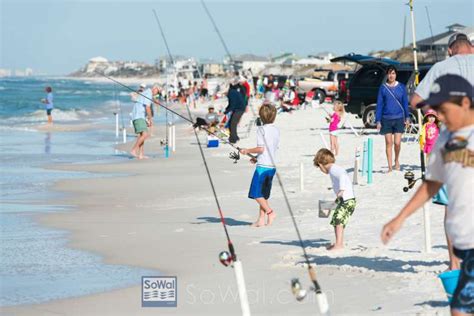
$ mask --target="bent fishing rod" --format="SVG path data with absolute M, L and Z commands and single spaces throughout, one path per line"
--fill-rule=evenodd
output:
M 282 180 L 275 163 L 274 158 L 268 149 L 268 146 L 265 137 L 263 127 L 259 127 L 263 132 L 265 147 L 269 154 L 272 164 L 275 166 L 277 179 L 282 191 L 285 202 L 291 216 L 294 227 L 296 231 L 300 246 L 302 250 L 308 270 L 310 278 L 313 284 L 312 290 L 315 292 L 318 304 L 319 310 L 322 315 L 329 315 L 329 306 L 326 295 L 323 292 L 319 283 L 316 277 L 316 272 L 314 268 L 311 264 L 303 242 L 301 234 L 298 226 Z M 298 279 L 294 278 L 291 283 L 293 293 L 298 301 L 302 300 L 306 297 L 307 293 L 302 287 Z M 200 0 L 216 31 L 227 54 L 233 63 L 232 57 L 218 28 L 204 1 L 205 0 Z
M 234 269 L 239 295 L 242 314 L 244 316 L 250 316 L 250 310 L 244 277 L 242 263 L 238 260 L 236 252 L 228 232 L 226 222 L 219 201 L 214 184 L 201 143 L 196 128 L 193 129 L 200 153 L 213 194 L 224 231 L 226 236 L 229 252 L 223 251 L 219 254 L 219 259 L 222 264 L 227 267 L 227 266 L 231 265 Z M 165 35 L 157 14 L 155 10 L 153 10 L 155 18 L 161 33 L 164 42 L 167 48 L 167 49 L 171 61 L 172 57 L 171 52 L 167 43 Z M 186 108 L 189 116 L 188 121 L 193 122 L 193 118 L 188 104 L 186 100 Z M 185 118 L 183 115 L 179 117 Z

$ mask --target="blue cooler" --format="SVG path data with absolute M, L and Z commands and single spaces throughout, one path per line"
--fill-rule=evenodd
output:
M 209 148 L 214 147 L 218 147 L 219 145 L 219 139 L 216 137 L 212 135 L 208 135 L 207 140 L 207 147 Z

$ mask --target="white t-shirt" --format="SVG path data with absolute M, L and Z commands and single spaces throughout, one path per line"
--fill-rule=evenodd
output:
M 345 201 L 349 199 L 355 198 L 352 182 L 346 170 L 343 168 L 333 163 L 329 170 L 329 174 L 332 182 L 334 192 L 337 195 L 339 191 L 343 190 L 343 200 Z
M 465 54 L 461 55 L 457 55 L 450 57 L 443 61 L 439 62 L 432 66 L 428 72 L 420 83 L 414 92 L 425 100 L 429 98 L 430 90 L 432 85 L 436 79 L 443 75 L 450 74 L 460 75 L 467 80 L 474 86 L 474 54 Z
M 51 92 L 47 93 L 47 97 L 46 98 L 47 102 L 46 105 L 46 109 L 53 109 L 54 105 L 53 104 L 53 94 L 54 93 Z
M 267 124 L 258 127 L 257 132 L 257 147 L 263 147 L 265 151 L 257 156 L 257 165 L 262 167 L 275 168 L 275 165 L 271 162 L 276 160 L 276 152 L 278 148 L 280 139 L 280 133 L 278 129 L 272 124 Z
M 446 232 L 454 247 L 461 250 L 474 249 L 474 124 L 463 128 L 455 132 L 449 132 L 447 129 L 442 131 L 429 158 L 429 162 L 425 179 L 444 183 L 447 187 L 449 198 L 448 210 L 446 220 Z M 444 145 L 451 139 L 456 137 L 461 137 L 468 140 L 467 148 L 447 152 Z

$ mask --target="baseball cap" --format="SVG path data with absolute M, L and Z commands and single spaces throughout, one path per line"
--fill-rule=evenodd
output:
M 449 48 L 458 40 L 465 40 L 470 42 L 470 40 L 466 34 L 458 32 L 452 34 L 449 39 L 448 42 L 448 48 Z
M 431 87 L 430 92 L 429 98 L 416 107 L 421 107 L 425 105 L 429 105 L 431 107 L 436 107 L 454 97 L 468 97 L 472 102 L 473 94 L 473 87 L 471 83 L 464 78 L 458 75 L 451 74 L 447 74 L 439 77 L 435 81 Z

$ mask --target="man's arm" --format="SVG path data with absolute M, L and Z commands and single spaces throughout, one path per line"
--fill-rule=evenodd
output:
M 416 109 L 417 104 L 425 100 L 415 92 L 412 96 L 410 101 L 410 105 L 412 109 Z
M 418 210 L 426 201 L 434 196 L 438 192 L 442 185 L 442 183 L 435 181 L 425 180 L 414 195 L 396 217 L 386 224 L 383 228 L 381 235 L 382 241 L 385 245 L 401 227 L 406 218 Z

